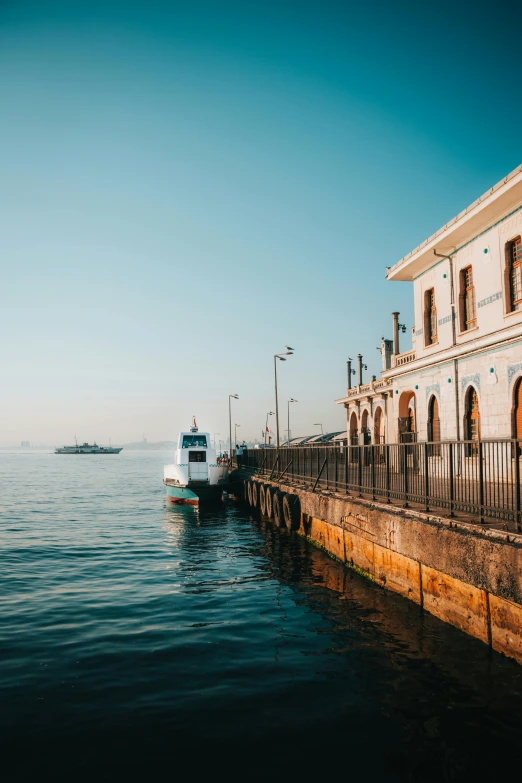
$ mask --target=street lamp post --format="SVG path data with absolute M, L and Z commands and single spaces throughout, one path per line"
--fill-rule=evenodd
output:
M 234 434 L 234 443 L 237 444 L 237 428 L 241 426 L 240 424 L 235 423 L 234 426 L 235 427 Z
M 274 377 L 275 381 L 276 423 L 277 448 L 279 451 L 280 445 L 279 427 L 278 404 L 278 399 L 277 376 L 277 360 L 286 361 L 285 356 L 293 354 L 293 349 L 286 345 L 287 351 L 283 353 L 274 355 Z
M 323 428 L 322 423 L 316 423 L 312 426 L 320 426 L 321 428 L 321 435 L 325 434 L 323 432 Z
M 231 399 L 239 399 L 238 395 L 236 394 L 229 394 L 229 428 L 230 450 L 230 456 L 229 454 L 230 463 L 231 465 L 232 457 L 232 439 L 231 434 L 232 436 L 231 414 Z
M 288 434 L 287 446 L 290 446 L 290 424 L 289 413 L 290 403 L 294 403 L 299 402 L 295 399 L 291 398 L 292 399 L 288 400 L 287 407 L 287 436 Z
M 266 421 L 264 433 L 264 444 L 266 448 L 266 438 L 268 427 L 268 418 L 270 415 L 274 415 L 274 412 L 270 411 L 271 412 L 267 412 L 266 419 Z

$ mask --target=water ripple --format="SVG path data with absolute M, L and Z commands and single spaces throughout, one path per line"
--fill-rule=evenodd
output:
M 372 780 L 407 781 L 476 780 L 501 777 L 517 757 L 522 723 L 521 668 L 420 611 L 418 607 L 350 573 L 303 540 L 246 515 L 242 509 L 230 503 L 211 511 L 164 507 L 161 476 L 168 453 L 122 453 L 119 457 L 65 458 L 46 453 L 0 453 L 1 508 L 0 513 L 0 732 L 6 780 L 33 780 L 35 776 L 113 779 L 155 774 L 167 764 L 179 773 L 181 762 L 190 761 L 199 774 L 225 769 L 228 776 L 267 777 L 330 775 L 333 764 Z

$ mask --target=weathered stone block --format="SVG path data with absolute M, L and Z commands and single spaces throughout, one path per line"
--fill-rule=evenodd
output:
M 326 548 L 330 554 L 343 562 L 345 561 L 345 554 L 344 545 L 343 530 L 340 526 L 328 524 L 326 531 Z
M 485 591 L 458 580 L 429 567 L 422 566 L 422 575 L 423 603 L 425 609 L 442 620 L 451 624 L 486 643 L 488 642 L 487 604 Z
M 374 555 L 374 576 L 376 581 L 387 588 L 404 596 L 417 603 L 421 603 L 420 578 L 420 566 L 418 562 L 395 552 L 375 544 L 373 549 Z
M 364 571 L 373 577 L 374 575 L 374 543 L 355 534 L 345 528 L 344 533 L 344 545 L 346 562 Z
M 510 657 L 514 658 L 520 663 L 522 663 L 522 607 L 505 599 L 490 594 L 491 635 L 492 645 L 494 649 Z

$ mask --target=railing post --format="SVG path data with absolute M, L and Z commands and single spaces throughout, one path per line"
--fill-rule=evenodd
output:
M 478 445 L 479 471 L 479 493 L 480 515 L 480 523 L 484 522 L 484 482 L 482 462 L 483 460 L 483 446 L 482 441 L 479 440 Z
M 324 468 L 327 461 L 327 459 L 325 458 L 316 478 L 315 482 L 312 489 L 312 493 L 316 491 L 315 490 L 319 481 Z
M 348 476 L 349 456 L 349 451 L 350 447 L 348 444 L 348 439 L 347 442 L 347 446 L 345 450 L 345 494 L 348 494 Z
M 390 447 L 387 443 L 385 446 L 386 470 L 386 484 L 387 502 L 391 504 L 390 483 Z
M 335 462 L 335 480 L 334 489 L 336 493 L 338 490 L 338 448 L 334 446 Z
M 454 473 L 454 448 L 453 450 L 454 443 L 448 443 L 449 453 L 449 516 L 454 518 L 454 502 L 455 496 Z
M 520 533 L 520 448 L 518 440 L 515 440 L 515 529 Z
M 326 470 L 326 488 L 328 491 L 329 487 L 329 462 L 328 453 L 328 449 L 326 446 L 325 450 Z
M 429 507 L 429 458 L 428 445 L 427 441 L 424 445 L 424 469 L 425 475 L 424 479 L 425 499 L 425 511 L 429 512 L 430 508 Z
M 404 477 L 404 493 L 405 497 L 404 504 L 404 508 L 408 508 L 409 479 L 408 470 L 408 444 L 406 443 L 400 446 L 403 450 Z
M 371 471 L 372 493 L 372 500 L 376 500 L 375 490 L 376 488 L 376 481 L 375 458 L 375 447 L 373 444 L 370 446 L 371 462 Z
M 359 496 L 362 497 L 362 459 L 364 455 L 363 449 L 365 448 L 360 445 L 357 446 L 358 452 L 358 478 L 359 492 Z

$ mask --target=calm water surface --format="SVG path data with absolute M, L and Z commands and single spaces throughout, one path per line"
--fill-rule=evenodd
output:
M 210 511 L 165 507 L 161 471 L 170 453 L 123 452 L 118 456 L 61 456 L 34 452 L 0 453 L 0 778 L 7 780 L 141 777 L 172 778 L 226 773 L 231 779 L 357 776 L 380 781 L 470 781 L 499 779 L 514 761 L 518 769 L 522 736 L 522 668 L 432 617 L 422 614 L 418 607 L 349 572 L 303 540 L 250 517 L 246 510 L 230 502 Z

